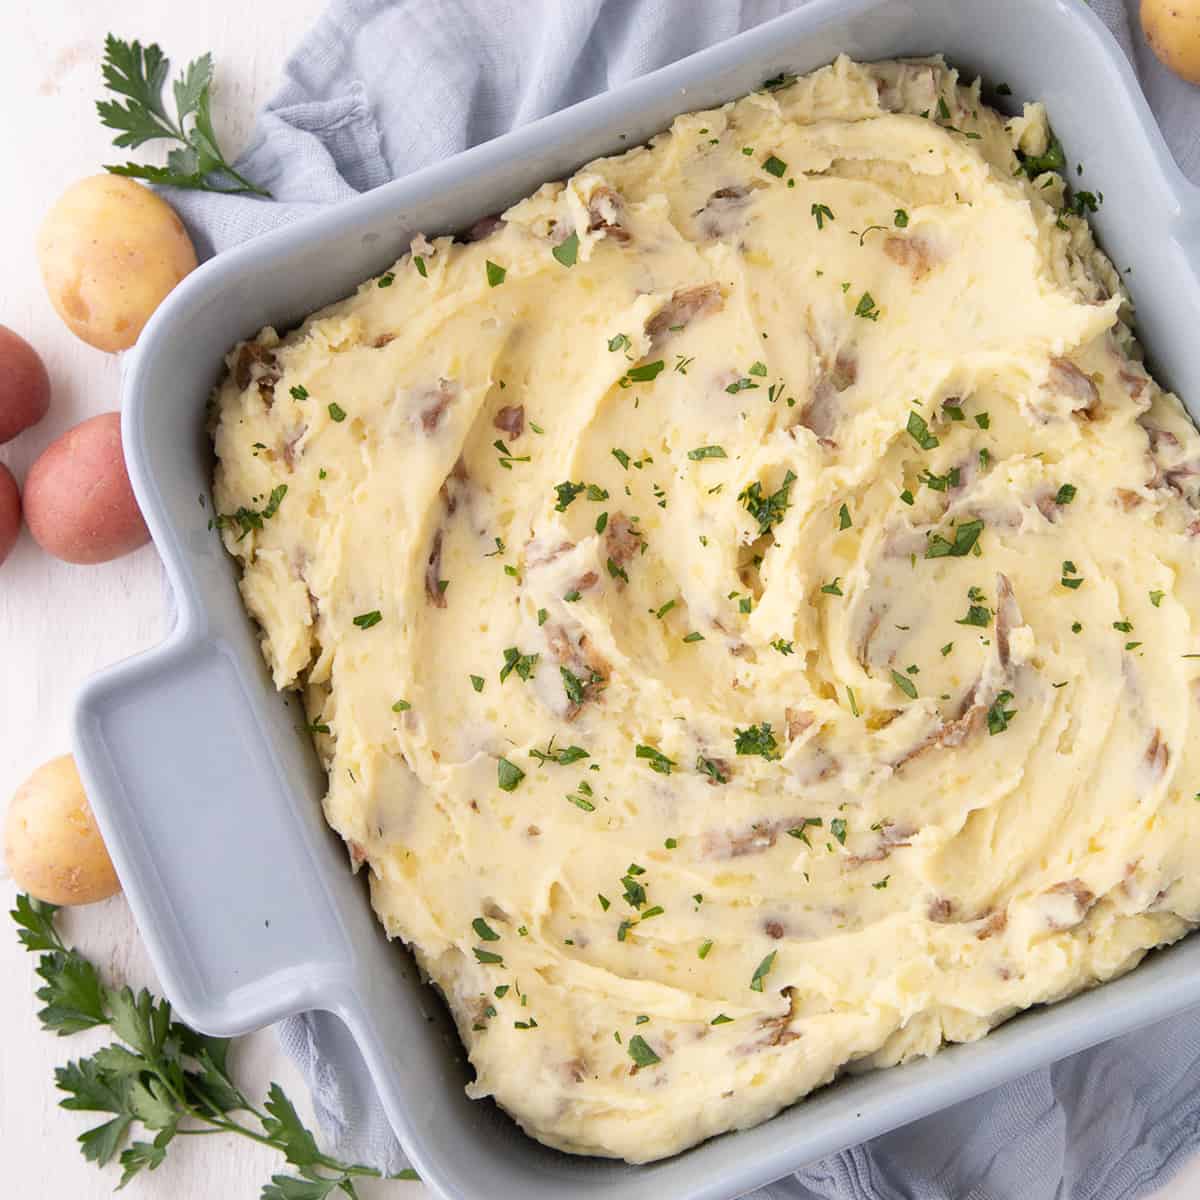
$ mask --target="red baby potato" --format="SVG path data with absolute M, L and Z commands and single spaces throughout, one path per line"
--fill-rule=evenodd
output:
M 10 471 L 0 463 L 0 565 L 4 562 L 18 539 L 21 522 L 21 499 L 16 482 Z
M 105 562 L 135 550 L 150 538 L 134 497 L 123 460 L 119 413 L 106 413 L 82 422 L 51 444 L 34 463 L 25 481 L 24 497 L 25 519 L 36 541 L 49 553 L 68 562 L 86 564 Z
M 6 326 L 0 325 L 0 443 L 6 442 L 44 417 L 49 407 L 50 389 L 49 377 L 40 357 L 30 344 Z

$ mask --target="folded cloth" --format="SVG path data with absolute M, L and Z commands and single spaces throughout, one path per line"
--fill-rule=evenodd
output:
M 795 7 L 804 0 L 687 0 L 687 20 L 679 20 L 681 0 L 334 0 L 286 65 L 283 86 L 261 114 L 251 146 L 236 164 L 241 173 L 272 190 L 274 201 L 171 192 L 203 257 L 433 162 L 691 53 Z M 753 1196 L 760 1200 L 1129 1200 L 1160 1184 L 1200 1143 L 1200 1096 L 1190 1082 L 1200 1061 L 1199 1014 L 1182 1016 L 1073 1057 L 968 1102 L 812 1165 Z M 282 1023 L 278 1037 L 309 1083 L 318 1120 L 341 1156 L 395 1171 L 405 1163 L 351 1037 L 335 1017 L 311 1013 Z M 1181 168 L 1200 181 L 1200 90 L 1177 81 L 1149 52 L 1137 26 L 1135 0 L 1091 0 L 1132 61 Z

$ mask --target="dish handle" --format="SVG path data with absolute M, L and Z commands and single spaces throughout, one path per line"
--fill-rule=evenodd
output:
M 77 760 L 92 807 L 165 993 L 185 1021 L 204 1032 L 226 1037 L 323 1004 L 351 972 L 350 944 L 315 858 L 331 847 L 312 837 L 312 817 L 295 800 L 230 654 L 216 642 L 175 639 L 156 650 L 116 666 L 89 682 L 76 702 L 74 730 Z

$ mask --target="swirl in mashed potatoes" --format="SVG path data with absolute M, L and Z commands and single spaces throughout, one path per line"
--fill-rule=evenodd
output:
M 374 908 L 446 996 L 478 1076 L 470 1093 L 493 1096 L 533 1136 L 568 1151 L 650 1160 L 766 1118 L 852 1065 L 885 1066 L 981 1035 L 1014 1013 L 1114 977 L 1190 928 L 1200 907 L 1197 703 L 1200 441 L 1177 400 L 1147 376 L 1130 333 L 1128 300 L 1082 217 L 1091 195 L 1070 193 L 1040 105 L 1007 122 L 938 60 L 861 66 L 846 60 L 711 111 L 687 114 L 647 146 L 592 163 L 478 227 L 468 241 L 418 239 L 392 269 L 282 338 L 269 328 L 235 350 L 217 397 L 215 502 L 278 687 L 300 689 L 329 775 L 326 816 L 369 875 Z

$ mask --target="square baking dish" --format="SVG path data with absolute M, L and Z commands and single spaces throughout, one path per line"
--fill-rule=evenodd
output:
M 831 1152 L 935 1111 L 1079 1049 L 1200 1003 L 1200 938 L 1187 938 L 1114 983 L 1012 1020 L 984 1039 L 893 1069 L 843 1078 L 755 1129 L 723 1136 L 672 1159 L 644 1166 L 561 1155 L 534 1142 L 490 1102 L 470 1102 L 463 1093 L 471 1071 L 449 1017 L 400 944 L 389 944 L 320 809 L 324 781 L 297 701 L 275 693 L 236 588 L 236 567 L 209 526 L 213 457 L 205 429 L 205 406 L 228 348 L 266 324 L 286 329 L 393 263 L 415 234 L 461 230 L 598 155 L 622 151 L 667 126 L 675 115 L 737 98 L 782 71 L 807 72 L 844 52 L 863 60 L 941 52 L 966 75 L 1009 84 L 1016 97 L 1043 99 L 1071 160 L 1085 164 L 1083 185 L 1105 196 L 1095 222 L 1102 244 L 1129 281 L 1152 368 L 1163 384 L 1200 404 L 1200 193 L 1177 171 L 1122 53 L 1087 6 L 1075 0 L 815 0 L 806 6 L 715 47 L 221 256 L 196 271 L 167 299 L 144 332 L 126 370 L 122 429 L 130 476 L 178 601 L 179 621 L 163 645 L 92 680 L 77 702 L 74 739 L 87 790 L 165 991 L 183 1019 L 209 1034 L 236 1035 L 304 1010 L 329 1010 L 346 1022 L 411 1162 L 435 1192 L 452 1200 L 560 1200 L 565 1196 L 616 1200 L 726 1200 Z

